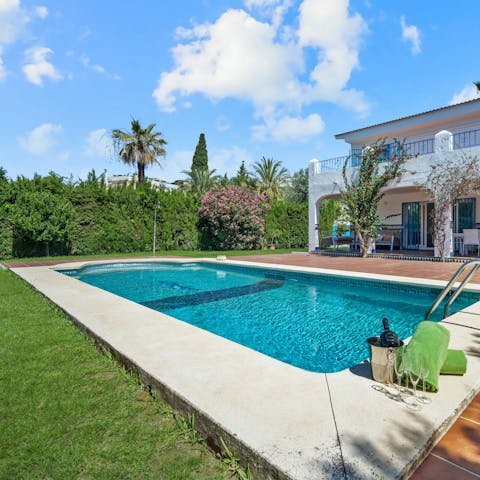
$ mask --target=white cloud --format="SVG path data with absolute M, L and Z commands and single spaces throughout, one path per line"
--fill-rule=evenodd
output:
M 63 132 L 63 127 L 59 124 L 45 123 L 36 127 L 25 135 L 17 137 L 17 140 L 20 146 L 32 154 L 40 156 L 47 154 L 58 141 L 58 136 Z
M 7 75 L 7 72 L 3 62 L 2 57 L 3 48 L 0 45 L 0 81 L 4 79 Z
M 7 71 L 2 58 L 4 47 L 15 43 L 26 29 L 27 24 L 36 16 L 43 19 L 48 15 L 48 11 L 47 7 L 39 6 L 34 9 L 27 10 L 21 7 L 20 0 L 0 0 L 0 80 L 7 76 Z
M 48 78 L 54 81 L 58 81 L 63 79 L 62 75 L 60 75 L 54 65 L 47 61 L 47 56 L 53 53 L 53 51 L 46 47 L 36 46 L 30 48 L 25 51 L 26 62 L 22 68 L 23 71 L 28 81 L 38 86 L 43 86 L 43 77 Z
M 293 1 L 291 0 L 245 0 L 245 5 L 248 9 L 252 10 L 256 10 L 262 15 L 271 19 L 272 26 L 276 29 L 280 26 L 283 20 L 284 16 L 287 11 L 292 5 Z
M 25 12 L 20 7 L 20 2 L 17 0 L 0 0 L 0 80 L 4 79 L 7 75 L 7 71 L 2 58 L 3 51 L 3 47 L 15 42 L 23 30 L 29 19 Z
M 38 17 L 42 19 L 45 19 L 48 15 L 48 8 L 45 6 L 38 6 L 35 8 L 35 12 Z
M 80 61 L 85 68 L 106 76 L 113 80 L 121 80 L 121 76 L 117 74 L 110 74 L 106 69 L 106 68 L 99 64 L 93 64 L 90 59 L 86 54 L 82 54 L 80 57 Z
M 106 69 L 102 66 L 98 64 L 93 64 L 91 68 L 98 73 L 103 74 L 107 73 L 106 72 Z
M 359 66 L 358 56 L 362 39 L 367 30 L 366 23 L 359 14 L 349 14 L 349 0 L 303 0 L 299 8 L 298 24 L 295 30 L 282 25 L 283 14 L 290 5 L 290 0 L 245 0 L 246 7 L 264 12 L 270 10 L 270 18 L 263 22 L 241 9 L 228 9 L 214 22 L 195 26 L 191 29 L 179 28 L 176 33 L 182 39 L 172 50 L 174 69 L 162 73 L 153 95 L 160 108 L 168 112 L 174 112 L 178 98 L 200 93 L 214 101 L 231 98 L 251 103 L 255 110 L 255 116 L 263 119 L 266 124 L 282 125 L 286 119 L 297 118 L 303 107 L 317 101 L 328 101 L 344 106 L 362 114 L 368 111 L 369 105 L 363 93 L 347 87 L 352 71 Z M 310 58 L 312 50 L 318 61 L 312 66 L 306 64 L 307 52 Z M 320 124 L 316 121 L 314 130 L 318 131 Z
M 214 100 L 231 97 L 252 102 L 259 111 L 289 95 L 289 90 L 296 88 L 294 76 L 292 72 L 292 64 L 300 68 L 296 49 L 274 43 L 275 32 L 268 23 L 259 22 L 242 10 L 228 10 L 213 24 L 193 28 L 196 40 L 186 44 L 178 44 L 172 51 L 176 66 L 172 71 L 163 73 L 153 94 L 160 107 L 166 111 L 174 111 L 177 95 L 185 96 L 195 93 L 201 93 Z M 205 39 L 201 37 L 205 28 L 209 32 Z
M 245 0 L 245 6 L 250 9 L 257 8 L 270 8 L 275 6 L 283 2 L 280 0 Z
M 19 4 L 19 0 L 0 0 L 0 13 L 2 13 L 6 11 L 9 11 L 15 8 L 18 8 Z
M 304 141 L 323 132 L 325 125 L 321 117 L 317 114 L 311 114 L 304 118 L 287 116 L 267 121 L 261 125 L 254 125 L 252 128 L 254 138 L 261 140 L 272 140 L 281 142 L 285 142 L 295 140 L 300 141 Z
M 6 45 L 14 43 L 28 22 L 29 20 L 28 16 L 24 10 L 20 6 L 20 2 L 17 0 L 0 0 L 0 45 Z
M 475 85 L 473 84 L 468 84 L 460 91 L 455 93 L 449 103 L 452 105 L 455 104 L 460 103 L 478 98 L 480 95 Z
M 414 25 L 406 25 L 406 17 L 402 16 L 400 20 L 401 27 L 402 31 L 402 38 L 403 40 L 411 43 L 411 52 L 414 56 L 421 52 L 421 33 L 418 27 Z
M 95 158 L 103 158 L 111 157 L 113 150 L 113 145 L 112 140 L 107 130 L 103 128 L 91 131 L 87 136 L 84 143 L 84 148 L 83 152 L 85 156 Z
M 330 101 L 344 105 L 362 114 L 369 108 L 361 92 L 345 89 L 352 72 L 359 64 L 358 56 L 362 39 L 367 30 L 366 23 L 359 14 L 350 15 L 348 10 L 349 4 L 348 0 L 304 0 L 300 8 L 300 22 L 298 34 L 300 44 L 304 47 L 312 47 L 318 51 L 318 62 L 310 74 L 311 83 L 305 94 L 311 101 Z

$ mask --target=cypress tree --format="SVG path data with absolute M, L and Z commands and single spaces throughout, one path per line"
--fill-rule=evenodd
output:
M 206 143 L 205 138 L 205 134 L 201 133 L 196 147 L 192 162 L 191 170 L 208 170 L 208 155 Z

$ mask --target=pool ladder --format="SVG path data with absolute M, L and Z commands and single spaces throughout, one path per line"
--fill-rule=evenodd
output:
M 434 302 L 425 316 L 425 320 L 429 320 L 431 316 L 445 298 L 449 295 L 451 296 L 445 305 L 444 310 L 444 319 L 448 316 L 450 307 L 458 297 L 480 266 L 480 259 L 474 259 L 464 263 L 459 268 Z M 456 290 L 453 286 L 463 272 L 470 267 L 472 267 L 460 284 Z

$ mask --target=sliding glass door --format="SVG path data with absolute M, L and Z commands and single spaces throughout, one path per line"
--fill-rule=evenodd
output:
M 464 228 L 469 229 L 475 228 L 476 224 L 476 198 L 463 198 L 455 200 L 454 215 L 454 223 L 455 233 L 463 233 Z

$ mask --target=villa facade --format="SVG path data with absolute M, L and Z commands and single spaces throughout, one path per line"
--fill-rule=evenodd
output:
M 378 213 L 390 230 L 396 232 L 400 249 L 433 250 L 433 204 L 426 193 L 421 187 L 431 170 L 432 165 L 442 161 L 455 162 L 467 155 L 480 157 L 480 98 L 470 101 L 445 107 L 336 135 L 335 138 L 343 140 L 350 145 L 350 154 L 343 157 L 322 160 L 314 159 L 310 161 L 309 170 L 309 249 L 314 250 L 319 246 L 318 223 L 319 204 L 326 199 L 340 199 L 340 191 L 343 187 L 342 168 L 347 161 L 347 174 L 350 178 L 359 162 L 362 149 L 381 139 L 385 139 L 386 150 L 396 139 L 405 142 L 406 152 L 412 156 L 405 165 L 406 171 L 400 182 L 387 188 L 379 207 Z M 450 207 L 449 220 L 445 226 L 446 232 L 446 253 L 452 256 L 457 245 L 455 240 L 461 237 L 463 229 L 480 228 L 480 192 L 457 200 Z
M 103 173 L 99 176 L 99 180 L 103 180 L 106 187 L 114 187 L 126 185 L 137 185 L 137 174 L 110 175 L 109 176 L 106 168 Z M 170 189 L 169 185 L 166 181 L 156 178 L 146 177 L 145 179 L 153 188 L 160 189 Z

